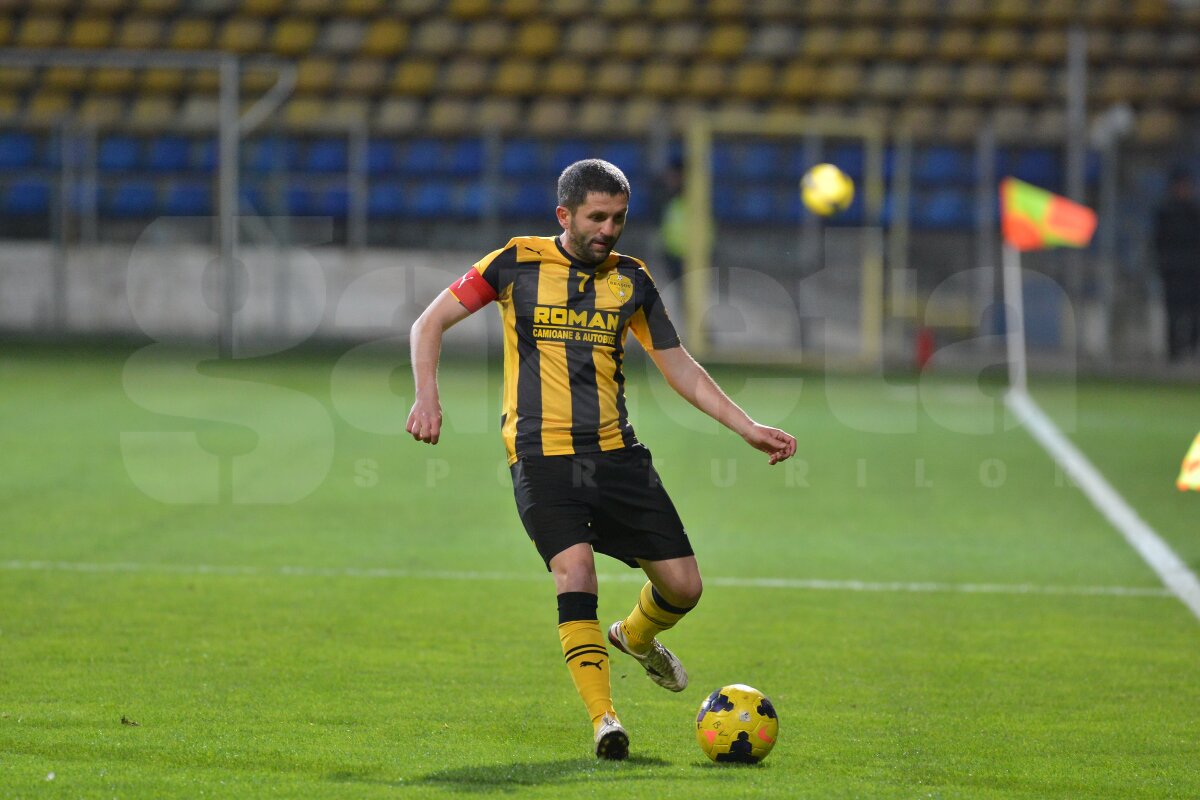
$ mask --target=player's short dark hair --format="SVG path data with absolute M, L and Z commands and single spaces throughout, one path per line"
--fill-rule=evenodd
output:
M 573 211 L 585 202 L 589 191 L 612 195 L 624 194 L 628 198 L 630 194 L 630 185 L 624 173 L 615 165 L 600 159 L 585 159 L 574 163 L 565 168 L 559 177 L 557 184 L 557 204 Z

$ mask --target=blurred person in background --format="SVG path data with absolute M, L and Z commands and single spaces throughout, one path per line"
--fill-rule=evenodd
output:
M 1166 311 L 1168 355 L 1171 361 L 1177 361 L 1200 349 L 1200 207 L 1196 202 L 1193 177 L 1183 166 L 1171 169 L 1167 196 L 1156 212 L 1154 232 L 1157 266 L 1161 277 Z

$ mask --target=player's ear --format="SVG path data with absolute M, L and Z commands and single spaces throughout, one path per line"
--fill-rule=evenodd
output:
M 563 206 L 556 206 L 556 215 L 561 227 L 565 231 L 570 229 L 571 211 L 567 208 Z

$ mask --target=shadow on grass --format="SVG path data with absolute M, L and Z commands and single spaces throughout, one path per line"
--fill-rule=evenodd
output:
M 606 762 L 585 758 L 538 762 L 522 762 L 481 766 L 465 766 L 436 771 L 403 783 L 409 786 L 419 785 L 435 786 L 467 792 L 488 793 L 510 793 L 534 786 L 576 783 L 620 772 L 622 780 L 657 777 L 641 771 L 627 772 L 629 768 L 668 766 L 668 762 L 657 758 L 633 756 L 622 762 Z

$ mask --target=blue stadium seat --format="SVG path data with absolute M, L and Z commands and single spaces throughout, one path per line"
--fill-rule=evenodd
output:
M 300 149 L 295 141 L 278 137 L 271 137 L 265 139 L 243 143 L 242 148 L 242 158 L 244 169 L 254 173 L 268 173 L 276 171 L 295 171 L 300 165 Z M 216 169 L 215 153 L 211 169 Z
M 155 137 L 149 142 L 146 157 L 146 166 L 151 170 L 161 172 L 174 172 L 185 171 L 189 169 L 191 144 L 187 139 L 179 136 L 166 135 Z
M 393 141 L 377 140 L 368 142 L 367 153 L 367 171 L 370 176 L 381 176 L 394 174 L 398 168 L 396 145 Z
M 404 149 L 400 164 L 401 172 L 408 176 L 428 176 L 441 173 L 442 167 L 442 145 L 440 141 L 429 139 L 416 139 L 409 143 Z
M 942 186 L 954 184 L 969 184 L 974 180 L 973 158 L 969 153 L 954 148 L 944 147 L 932 147 L 916 153 L 914 172 L 915 181 L 918 185 L 933 186 Z
M 270 215 L 274 213 L 274 209 L 270 207 L 269 201 L 261 186 L 243 186 L 239 192 L 239 199 L 240 213 L 245 214 Z
M 712 144 L 712 159 L 711 170 L 714 179 L 732 178 L 737 175 L 738 169 L 736 150 L 730 142 L 722 141 Z
M 336 139 L 323 139 L 316 141 L 309 145 L 303 161 L 303 169 L 310 172 L 323 173 L 346 173 L 348 162 L 348 146 L 346 140 Z
M 414 188 L 408 210 L 412 216 L 422 219 L 430 219 L 444 217 L 453 213 L 454 209 L 453 193 L 450 185 L 443 182 L 430 181 L 417 184 Z
M 585 141 L 573 139 L 568 139 L 560 142 L 553 151 L 551 159 L 551 168 L 558 174 L 568 166 L 577 161 L 595 156 L 595 150 Z
M 502 210 L 505 215 L 510 216 L 528 218 L 536 217 L 549 219 L 556 205 L 555 188 L 543 181 L 539 181 L 523 183 L 517 186 L 516 190 L 507 195 L 502 202 Z
M 541 173 L 541 152 L 537 141 L 521 139 L 507 141 L 502 148 L 501 159 L 501 169 L 503 174 L 507 176 L 530 177 Z
M 316 214 L 313 205 L 312 195 L 305 182 L 297 182 L 289 185 L 284 192 L 284 203 L 286 214 L 292 216 L 307 216 Z
M 157 213 L 157 192 L 153 183 L 141 180 L 131 180 L 120 183 L 102 197 L 101 211 L 110 216 L 129 218 L 149 217 Z
M 486 210 L 485 206 L 488 199 L 488 189 L 480 183 L 473 182 L 467 184 L 462 187 L 458 204 L 458 212 L 461 216 L 473 219 L 479 219 L 485 214 Z
M 404 200 L 404 193 L 400 185 L 396 183 L 384 183 L 370 186 L 368 202 L 368 213 L 371 217 L 384 218 L 398 218 L 404 216 L 405 209 Z
M 51 195 L 51 191 L 47 182 L 39 179 L 25 179 L 16 181 L 9 185 L 4 195 L 3 210 L 6 215 L 17 216 L 40 216 L 48 213 Z
M 856 144 L 842 144 L 830 150 L 825 159 L 828 163 L 833 163 L 856 182 L 862 179 L 865 166 L 865 155 L 863 146 Z
M 477 138 L 467 138 L 459 141 L 450 146 L 447 161 L 449 173 L 457 177 L 471 178 L 481 176 L 484 170 L 485 162 L 485 152 L 483 142 Z
M 740 176 L 748 180 L 767 180 L 778 176 L 782 160 L 782 156 L 779 145 L 773 143 L 759 142 L 747 145 L 742 155 L 738 171 Z
M 349 191 L 343 187 L 329 187 L 317 191 L 313 200 L 313 210 L 319 215 L 343 219 L 347 217 L 349 205 Z
M 1009 163 L 1009 174 L 1019 179 L 1053 191 L 1062 191 L 1062 176 L 1058 156 L 1054 151 L 1045 149 L 1020 150 L 1012 156 Z
M 15 170 L 27 169 L 33 166 L 36 153 L 36 142 L 32 135 L 20 132 L 7 132 L 0 135 L 0 169 Z
M 100 141 L 97 158 L 97 165 L 100 170 L 106 172 L 117 172 L 133 170 L 139 166 L 139 156 L 140 144 L 136 139 L 126 136 L 111 136 Z
M 737 193 L 735 185 L 730 181 L 714 182 L 712 196 L 713 214 L 717 221 L 730 222 L 737 220 L 738 208 L 736 198 Z
M 622 170 L 631 181 L 640 180 L 643 160 L 640 146 L 636 143 L 629 141 L 614 141 L 606 144 L 600 149 L 599 157 L 614 164 Z
M 164 214 L 176 216 L 206 216 L 213 213 L 212 191 L 210 186 L 204 182 L 189 181 L 171 185 L 166 191 L 162 209 Z
M 191 165 L 193 170 L 209 173 L 216 171 L 218 164 L 218 152 L 216 139 L 204 139 L 193 149 Z
M 772 222 L 775 218 L 775 205 L 772 190 L 759 186 L 754 186 L 737 192 L 734 210 L 734 217 L 735 221 L 748 224 L 766 224 Z
M 972 194 L 965 190 L 947 188 L 934 191 L 928 195 L 919 197 L 915 205 L 913 220 L 915 227 L 942 229 L 965 228 L 971 225 L 973 218 Z

